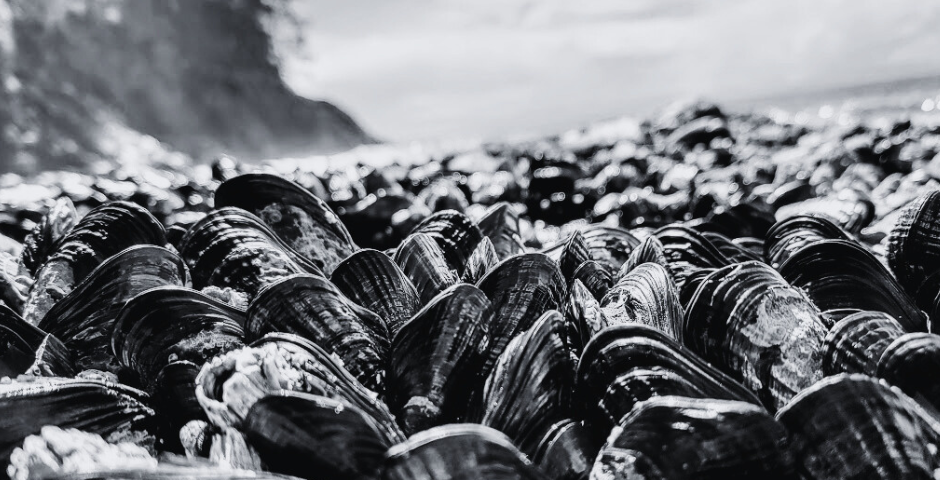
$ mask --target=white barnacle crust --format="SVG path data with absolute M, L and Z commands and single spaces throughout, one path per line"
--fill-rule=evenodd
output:
M 24 480 L 119 469 L 156 469 L 157 461 L 146 449 L 133 443 L 109 443 L 98 435 L 74 429 L 63 429 L 53 426 L 42 427 L 41 434 L 27 437 L 22 446 L 15 449 L 11 455 L 7 473 L 12 480 Z

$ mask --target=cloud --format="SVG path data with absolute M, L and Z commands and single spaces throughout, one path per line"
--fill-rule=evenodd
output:
M 366 127 L 382 137 L 403 140 L 455 136 L 501 137 L 515 134 L 559 131 L 587 121 L 623 114 L 643 114 L 678 97 L 705 95 L 722 100 L 734 100 L 940 72 L 932 60 L 940 40 L 940 5 L 929 1 L 887 2 L 872 0 L 789 0 L 781 3 L 762 0 L 586 0 L 579 2 L 556 0 L 398 0 L 394 2 L 351 0 L 341 2 L 301 1 L 304 13 L 314 19 L 309 40 L 313 61 L 288 63 L 289 84 L 305 95 L 331 99 L 352 112 Z

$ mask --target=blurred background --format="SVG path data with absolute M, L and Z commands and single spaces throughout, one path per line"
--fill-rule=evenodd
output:
M 297 2 L 297 12 L 309 22 L 306 58 L 292 58 L 286 71 L 290 84 L 304 95 L 333 99 L 379 136 L 400 140 L 461 136 L 495 137 L 553 133 L 596 120 L 622 115 L 645 116 L 673 101 L 700 96 L 745 108 L 775 104 L 788 108 L 828 97 L 834 102 L 858 95 L 879 96 L 885 92 L 856 90 L 852 88 L 890 82 L 899 95 L 914 88 L 920 100 L 940 92 L 940 63 L 935 60 L 940 41 L 940 3 L 921 0 L 890 2 L 867 0 L 802 0 L 771 2 L 764 0 L 480 0 L 473 2 L 446 0 L 403 0 L 394 2 L 313 0 Z
M 32 174 L 46 168 L 85 169 L 90 165 L 206 162 L 223 153 L 248 161 L 341 152 L 363 144 L 517 139 L 552 134 L 618 117 L 647 118 L 675 100 L 702 96 L 732 110 L 769 109 L 824 116 L 852 113 L 902 111 L 917 114 L 934 112 L 940 99 L 940 63 L 933 60 L 940 41 L 940 3 L 927 1 L 807 0 L 772 2 L 757 0 L 586 0 L 572 3 L 559 0 L 400 0 L 393 2 L 358 0 L 0 0 L 0 124 L 0 170 Z

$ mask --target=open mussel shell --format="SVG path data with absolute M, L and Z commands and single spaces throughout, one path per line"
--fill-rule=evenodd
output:
M 34 275 L 41 266 L 54 251 L 59 241 L 70 232 L 78 221 L 78 215 L 70 198 L 65 196 L 57 199 L 53 205 L 43 216 L 39 222 L 25 239 L 20 257 L 23 265 L 29 273 Z
M 588 289 L 597 300 L 601 300 L 607 293 L 614 284 L 614 279 L 608 267 L 598 262 L 591 260 L 584 262 L 574 270 L 570 281 L 580 280 L 584 286 Z
M 71 357 L 71 352 L 55 337 L 30 324 L 5 305 L 0 305 L 0 377 L 15 377 L 21 374 L 40 376 L 52 376 L 71 377 L 76 373 Z
M 479 221 L 478 226 L 482 233 L 491 240 L 500 261 L 519 254 L 524 253 L 525 249 L 520 233 L 518 213 L 507 203 L 501 202 L 491 206 Z
M 566 280 L 570 283 L 573 279 L 575 270 L 585 262 L 591 260 L 589 251 L 585 242 L 583 235 L 576 230 L 569 238 L 561 250 L 559 261 L 559 267 Z
M 515 256 L 503 261 L 495 267 L 478 283 L 478 287 L 489 297 L 492 303 L 492 315 L 490 319 L 490 354 L 487 366 L 487 370 L 502 353 L 511 339 L 524 330 L 528 330 L 541 315 L 550 310 L 560 309 L 566 290 L 565 280 L 556 263 L 544 254 L 530 253 Z
M 613 430 L 599 453 L 591 474 L 592 479 L 625 479 L 640 478 L 675 479 L 797 479 L 793 457 L 788 450 L 787 431 L 759 406 L 743 402 L 709 399 L 697 399 L 667 396 L 654 398 L 639 404 Z
M 377 479 L 387 449 L 391 446 L 374 419 L 350 404 L 320 396 L 285 391 L 264 397 L 251 407 L 242 428 L 250 444 L 269 468 L 280 473 L 316 480 L 321 478 L 358 480 Z
M 547 480 L 546 476 L 523 455 L 515 447 L 505 435 L 493 429 L 477 424 L 451 424 L 437 427 L 415 434 L 406 441 L 388 450 L 381 480 Z
M 428 234 L 419 233 L 410 235 L 399 245 L 395 252 L 394 260 L 414 286 L 420 298 L 422 306 L 441 292 L 459 281 L 459 276 L 449 265 L 439 244 Z
M 146 396 L 143 392 L 124 386 L 88 380 L 54 379 L 38 380 L 0 384 L 0 411 L 5 412 L 0 418 L 0 462 L 6 464 L 12 450 L 21 445 L 26 436 L 38 434 L 43 426 L 50 425 L 66 428 L 74 428 L 102 435 L 107 441 L 125 438 L 143 438 L 153 428 L 154 412 L 144 404 Z
M 337 354 L 343 362 L 346 368 L 368 388 L 379 391 L 385 374 L 389 343 L 389 332 L 384 320 L 374 313 L 354 303 L 345 297 L 336 286 L 324 278 L 307 274 L 298 274 L 281 279 L 262 290 L 249 306 L 245 329 L 246 339 L 251 342 L 270 332 L 292 333 L 308 339 L 314 343 Z
M 228 207 L 212 211 L 192 226 L 179 243 L 180 254 L 189 267 L 195 288 L 201 289 L 207 286 L 226 287 L 245 293 L 252 298 L 266 285 L 287 275 L 305 272 L 313 274 L 323 274 L 320 269 L 287 245 L 258 218 L 245 210 L 233 207 Z
M 127 302 L 117 316 L 111 337 L 111 347 L 119 362 L 137 372 L 141 383 L 145 389 L 152 390 L 158 376 L 169 363 L 179 360 L 192 362 L 201 365 L 215 356 L 243 346 L 245 315 L 243 311 L 204 295 L 197 291 L 177 286 L 165 286 L 151 289 L 137 295 Z
M 606 317 L 615 323 L 634 322 L 646 325 L 661 331 L 673 338 L 677 338 L 676 330 L 681 326 L 684 314 L 679 298 L 677 289 L 666 269 L 661 265 L 654 263 L 645 263 L 637 267 L 617 282 L 607 293 L 600 302 Z
M 579 280 L 575 280 L 570 286 L 564 307 L 564 314 L 567 327 L 568 343 L 575 358 L 580 358 L 583 348 L 593 336 L 611 324 L 604 313 L 599 302 L 585 286 Z
M 441 293 L 399 329 L 392 341 L 387 394 L 391 408 L 399 414 L 399 422 L 407 433 L 413 433 L 436 425 L 462 420 L 475 385 L 473 381 L 482 369 L 488 350 L 488 337 L 486 315 L 491 303 L 483 292 L 471 285 L 457 284 Z
M 702 269 L 720 268 L 729 265 L 733 262 L 700 233 L 687 227 L 679 225 L 665 226 L 656 231 L 655 235 L 663 246 L 663 252 L 668 263 L 667 267 L 678 288 L 682 289 L 687 278 L 695 272 Z
M 499 258 L 492 243 L 488 237 L 484 237 L 477 245 L 467 262 L 466 267 L 461 278 L 461 282 L 475 284 L 488 272 L 499 263 Z
M 802 215 L 798 215 L 776 223 L 768 232 L 764 244 L 764 259 L 770 264 L 776 268 L 786 261 L 791 255 L 805 246 L 820 240 L 850 240 L 849 235 L 837 225 L 827 218 Z
M 513 339 L 499 358 L 484 387 L 479 423 L 499 430 L 507 434 L 522 451 L 529 455 L 534 455 L 540 441 L 554 423 L 571 416 L 572 396 L 574 381 L 574 366 L 566 342 L 565 324 L 562 316 L 556 311 L 549 311 L 540 317 L 530 329 Z
M 582 423 L 567 419 L 554 424 L 542 440 L 534 456 L 533 460 L 548 477 L 554 480 L 587 480 L 600 446 L 586 426 Z
M 165 231 L 162 225 L 144 208 L 130 202 L 109 202 L 90 211 L 59 241 L 54 251 L 36 274 L 35 281 L 24 304 L 23 315 L 28 322 L 36 325 L 58 301 L 70 292 L 97 267 L 108 258 L 131 246 L 141 244 L 166 245 Z
M 884 312 L 894 317 L 909 331 L 926 331 L 926 317 L 891 274 L 872 253 L 856 242 L 848 240 L 821 240 L 806 246 L 791 255 L 779 268 L 780 273 L 791 285 L 803 289 L 818 307 L 824 311 L 849 308 Z
M 668 262 L 666 258 L 663 244 L 653 235 L 645 238 L 640 245 L 633 250 L 628 259 L 622 266 L 617 276 L 618 280 L 643 263 L 655 263 L 668 268 Z
M 230 206 L 242 208 L 256 215 L 292 248 L 309 259 L 326 274 L 330 274 L 338 263 L 358 249 L 346 228 L 333 211 L 320 199 L 296 183 L 271 174 L 256 173 L 241 175 L 223 182 L 215 193 L 215 208 Z
M 794 395 L 821 378 L 823 342 L 827 331 L 821 312 L 802 291 L 791 286 L 773 269 L 761 262 L 745 262 L 721 268 L 704 279 L 687 309 L 684 327 L 681 331 L 682 341 L 695 352 L 756 392 L 767 407 L 773 410 L 780 408 Z
M 444 210 L 433 214 L 425 219 L 412 230 L 412 234 L 427 234 L 436 241 L 440 247 L 448 266 L 460 276 L 464 272 L 467 262 L 477 245 L 482 239 L 484 235 L 474 222 L 463 213 L 453 210 Z
M 760 404 L 759 400 L 750 390 L 687 350 L 658 330 L 640 324 L 620 324 L 604 329 L 587 344 L 579 362 L 576 376 L 578 401 L 587 409 L 587 416 L 595 425 L 596 432 L 607 432 L 638 403 L 656 396 L 681 395 L 690 397 L 734 400 Z
M 935 419 L 940 419 L 940 335 L 918 332 L 904 335 L 894 340 L 884 351 L 878 360 L 874 375 L 885 380 L 890 384 L 899 388 L 933 414 Z
M 590 258 L 602 264 L 611 272 L 617 272 L 627 260 L 631 252 L 640 244 L 640 240 L 624 228 L 604 226 L 599 224 L 591 224 L 579 230 L 587 247 Z M 541 251 L 555 261 L 559 261 L 563 250 L 567 243 L 567 239 Z
M 823 355 L 823 373 L 827 376 L 842 373 L 859 373 L 874 376 L 878 362 L 884 352 L 893 341 L 905 334 L 905 331 L 895 318 L 883 312 L 864 311 L 847 316 L 839 321 L 831 328 L 826 337 Z
M 393 261 L 384 253 L 370 249 L 363 249 L 341 262 L 334 270 L 330 279 L 349 299 L 377 314 L 385 320 L 391 335 L 395 334 L 421 306 L 421 301 L 415 288 L 409 279 Z
M 129 248 L 105 261 L 82 281 L 72 292 L 60 301 L 42 318 L 39 327 L 62 340 L 75 354 L 75 362 L 78 367 L 112 371 L 116 368 L 110 346 L 111 335 L 115 320 L 124 304 L 135 296 L 149 289 L 169 285 L 181 286 L 188 283 L 186 268 L 182 260 L 174 253 L 162 247 L 151 245 L 138 245 Z
M 911 399 L 882 381 L 858 374 L 840 374 L 822 380 L 793 398 L 792 402 L 778 412 L 777 418 L 788 430 L 798 471 L 804 479 L 887 479 L 934 478 L 934 473 L 940 466 L 937 448 L 940 437 L 937 423 Z

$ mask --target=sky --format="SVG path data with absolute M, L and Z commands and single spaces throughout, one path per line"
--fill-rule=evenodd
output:
M 303 51 L 283 58 L 285 79 L 301 95 L 331 101 L 352 115 L 366 130 L 380 138 L 395 141 L 459 138 L 497 139 L 555 133 L 595 121 L 621 116 L 646 116 L 675 100 L 702 97 L 725 102 L 764 98 L 895 79 L 940 75 L 940 3 L 932 0 L 783 0 L 460 0 L 297 0 L 295 6 L 303 19 L 306 44 Z

